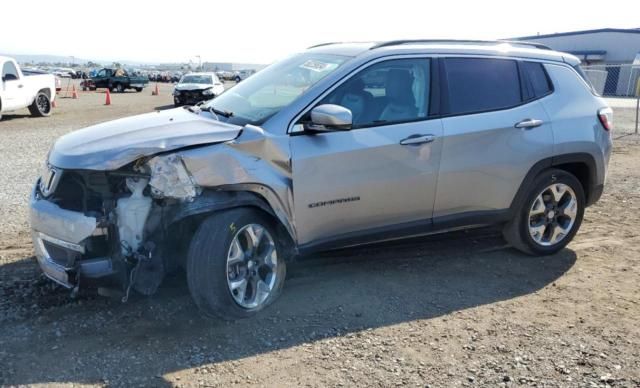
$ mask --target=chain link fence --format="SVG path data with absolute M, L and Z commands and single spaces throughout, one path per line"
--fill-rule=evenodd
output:
M 634 133 L 637 134 L 639 129 L 640 109 L 640 65 L 624 64 L 583 65 L 582 68 L 584 72 L 591 82 L 597 93 L 606 98 L 612 108 L 622 111 L 622 115 L 635 114 L 635 121 Z

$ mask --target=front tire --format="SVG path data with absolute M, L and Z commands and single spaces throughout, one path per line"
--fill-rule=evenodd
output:
M 39 92 L 33 102 L 28 108 L 31 114 L 36 117 L 45 117 L 50 115 L 51 111 L 51 102 L 49 96 L 43 92 Z
M 504 227 L 503 234 L 506 240 L 515 248 L 528 254 L 540 256 L 553 254 L 561 250 L 573 239 L 579 228 L 583 218 L 586 201 L 583 186 L 574 175 L 562 170 L 553 169 L 541 173 L 535 180 L 529 193 L 514 218 Z
M 190 292 L 198 308 L 208 317 L 230 320 L 249 317 L 271 304 L 280 295 L 286 275 L 286 266 L 281 247 L 271 220 L 258 210 L 246 208 L 239 208 L 213 214 L 203 221 L 194 236 L 190 245 L 187 261 L 187 278 Z
M 124 91 L 124 88 L 122 84 L 121 83 L 117 83 L 115 86 L 116 92 L 121 93 L 125 92 Z

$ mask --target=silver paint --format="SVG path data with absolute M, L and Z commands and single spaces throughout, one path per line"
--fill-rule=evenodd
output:
M 72 132 L 58 139 L 52 148 L 49 158 L 49 165 L 65 169 L 115 170 L 142 157 L 152 156 L 156 154 L 186 147 L 232 140 L 240 133 L 241 127 L 213 120 L 208 113 L 196 114 L 182 108 L 144 114 L 103 123 Z

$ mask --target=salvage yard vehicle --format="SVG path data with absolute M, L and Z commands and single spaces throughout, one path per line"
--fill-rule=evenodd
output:
M 580 72 L 577 57 L 525 42 L 423 40 L 319 45 L 270 66 L 205 104 L 151 113 L 101 124 L 64 135 L 54 144 L 31 197 L 30 219 L 37 259 L 46 276 L 73 290 L 92 285 L 127 295 L 131 288 L 143 294 L 154 294 L 166 273 L 180 266 L 185 268 L 189 289 L 197 306 L 208 316 L 233 319 L 251 316 L 272 303 L 283 289 L 287 260 L 319 251 L 492 224 L 503 225 L 504 237 L 512 246 L 530 255 L 550 255 L 564 248 L 579 230 L 585 208 L 598 200 L 603 190 L 611 148 L 612 112 Z
M 128 89 L 133 89 L 140 93 L 148 84 L 150 82 L 146 76 L 136 76 L 133 74 L 129 74 L 127 70 L 107 68 L 103 68 L 97 72 L 97 74 L 89 79 L 82 82 L 81 85 L 84 89 L 95 90 L 98 88 L 107 88 L 112 92 L 123 92 Z
M 183 76 L 175 87 L 173 93 L 175 106 L 190 105 L 194 105 L 203 101 L 209 100 L 219 95 L 224 91 L 224 87 L 215 73 L 205 72 L 200 73 L 190 73 Z
M 0 69 L 1 73 L 0 88 L 0 121 L 2 118 L 2 114 L 28 107 L 31 114 L 38 117 L 49 116 L 51 112 L 52 102 L 55 98 L 56 84 L 56 79 L 54 75 L 33 71 L 26 71 L 23 73 L 17 62 L 12 58 L 0 56 Z
M 247 69 L 249 70 L 243 70 L 235 71 L 233 76 L 232 79 L 237 83 L 238 83 L 256 73 L 256 71 L 252 69 Z

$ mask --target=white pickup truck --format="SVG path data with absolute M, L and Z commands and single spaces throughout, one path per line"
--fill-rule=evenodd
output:
M 2 118 L 2 114 L 28 107 L 29 110 L 33 116 L 48 116 L 51 112 L 52 102 L 55 98 L 56 83 L 54 75 L 25 71 L 24 74 L 14 59 L 7 57 L 0 56 L 0 68 L 1 72 L 0 91 L 0 121 Z

